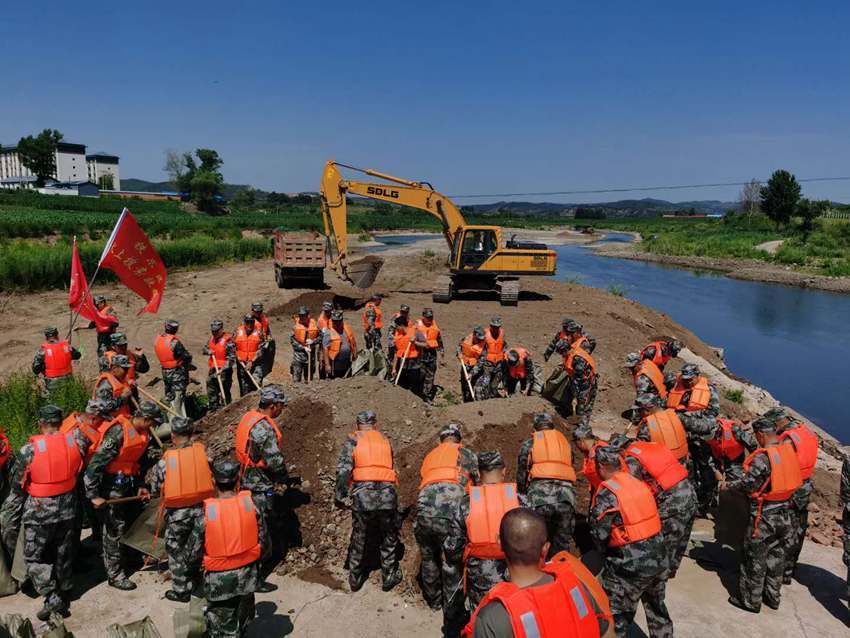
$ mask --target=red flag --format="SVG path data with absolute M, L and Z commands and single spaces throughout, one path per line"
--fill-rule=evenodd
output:
M 73 245 L 71 271 L 69 289 L 69 308 L 86 319 L 94 322 L 98 331 L 102 332 L 108 330 L 112 324 L 117 322 L 114 317 L 101 314 L 94 305 L 79 255 L 75 239 Z
M 139 314 L 146 312 L 157 313 L 166 285 L 167 272 L 163 262 L 155 249 L 128 209 L 124 208 L 101 257 L 100 266 L 113 271 L 125 286 L 148 302 Z

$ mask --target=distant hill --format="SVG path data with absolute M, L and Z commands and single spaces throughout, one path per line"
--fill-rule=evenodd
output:
M 574 203 L 501 202 L 464 206 L 464 210 L 469 210 L 482 214 L 509 214 L 530 216 L 555 215 L 566 217 L 649 217 L 673 212 L 693 209 L 696 213 L 711 214 L 723 214 L 726 210 L 738 208 L 737 202 L 724 202 L 717 200 L 709 200 L 678 202 L 648 198 L 642 199 L 630 199 L 607 202 L 578 204 Z

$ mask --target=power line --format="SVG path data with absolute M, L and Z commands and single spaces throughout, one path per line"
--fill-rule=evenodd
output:
M 451 195 L 449 196 L 456 199 L 467 198 L 488 198 L 540 196 L 553 196 L 609 193 L 655 191 L 738 186 L 745 186 L 751 182 L 729 182 L 643 187 L 630 187 L 595 189 L 570 190 L 538 192 L 499 193 L 483 194 L 471 194 Z M 850 176 L 844 177 L 819 177 L 798 179 L 797 182 L 817 182 L 850 181 Z M 764 183 L 768 180 L 760 180 Z

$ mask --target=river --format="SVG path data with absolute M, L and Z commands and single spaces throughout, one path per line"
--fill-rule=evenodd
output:
M 850 332 L 847 325 L 850 315 L 850 295 L 772 284 L 732 279 L 718 273 L 639 261 L 599 256 L 583 245 L 552 246 L 558 255 L 556 279 L 575 281 L 584 285 L 621 292 L 627 297 L 666 314 L 699 336 L 705 343 L 723 348 L 726 362 L 731 371 L 766 389 L 784 404 L 791 406 L 844 443 L 850 442 L 850 401 L 844 405 L 844 393 L 850 389 L 846 376 L 850 370 Z M 374 237 L 389 248 L 439 236 L 419 234 Z M 609 233 L 603 241 L 631 241 L 631 237 L 623 233 Z

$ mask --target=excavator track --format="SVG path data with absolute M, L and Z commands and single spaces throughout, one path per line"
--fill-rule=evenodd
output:
M 452 278 L 448 276 L 439 276 L 435 282 L 432 292 L 432 301 L 435 303 L 448 303 L 451 301 L 453 292 L 453 285 Z
M 518 300 L 520 289 L 520 284 L 519 280 L 503 280 L 499 282 L 500 292 L 500 303 L 504 306 L 515 306 L 518 304 Z

